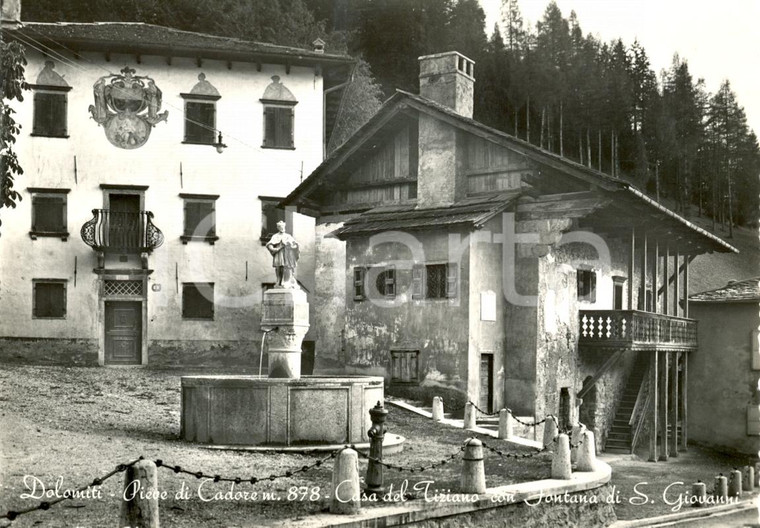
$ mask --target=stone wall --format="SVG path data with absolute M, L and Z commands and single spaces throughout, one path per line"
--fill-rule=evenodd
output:
M 542 502 L 530 501 L 534 506 L 522 503 L 504 507 L 485 509 L 444 518 L 436 518 L 404 525 L 417 528 L 460 528 L 464 527 L 481 528 L 493 528 L 510 526 L 552 528 L 566 526 L 602 527 L 610 525 L 617 520 L 612 503 L 606 503 L 611 500 L 612 486 L 606 485 L 594 490 L 571 494 L 565 503 L 557 502 Z
M 468 369 L 469 334 L 468 330 L 469 276 L 469 249 L 465 248 L 459 257 L 458 268 L 459 287 L 457 297 L 438 299 L 412 299 L 412 262 L 447 264 L 450 260 L 449 233 L 444 232 L 422 231 L 414 234 L 402 234 L 394 241 L 370 244 L 367 239 L 352 239 L 347 242 L 346 277 L 346 321 L 344 337 L 345 341 L 346 372 L 386 376 L 386 382 L 390 382 L 391 350 L 419 350 L 418 372 L 420 387 L 430 388 L 430 395 L 434 395 L 438 387 L 448 387 L 464 392 L 466 388 Z M 396 294 L 394 299 L 385 299 L 379 293 L 376 285 L 378 272 L 390 265 L 396 265 Z M 353 297 L 353 271 L 356 266 L 369 267 L 365 283 L 367 298 L 357 302 Z M 464 239 L 464 233 L 452 233 Z M 392 385 L 387 391 L 393 395 Z
M 224 340 L 150 340 L 148 347 L 149 366 L 157 368 L 172 367 L 237 367 L 246 369 L 250 372 L 258 372 L 260 341 Z M 267 375 L 267 359 L 266 354 L 263 358 L 262 374 Z
M 311 328 L 316 342 L 315 363 L 315 371 L 326 372 L 337 372 L 343 368 L 343 336 L 345 324 L 347 300 L 346 281 L 346 243 L 328 235 L 342 226 L 342 222 L 321 222 L 316 225 L 315 249 L 316 257 L 314 289 L 310 298 L 312 319 Z
M 0 341 L 0 363 L 16 363 L 46 365 L 84 366 L 98 366 L 98 339 L 66 338 L 22 338 L 2 337 Z
M 747 435 L 747 406 L 760 404 L 757 388 L 758 370 L 752 370 L 752 331 L 760 328 L 760 310 L 757 303 L 690 303 L 690 317 L 698 320 L 698 350 L 689 354 L 687 367 L 688 381 L 688 440 L 721 449 L 756 455 L 760 446 L 760 437 Z

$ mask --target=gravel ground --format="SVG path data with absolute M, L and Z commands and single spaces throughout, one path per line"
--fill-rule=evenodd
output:
M 20 494 L 33 492 L 24 485 L 36 477 L 50 492 L 61 478 L 60 490 L 77 488 L 112 470 L 118 464 L 144 457 L 212 475 L 247 478 L 279 474 L 310 464 L 322 456 L 211 450 L 179 440 L 180 414 L 180 376 L 189 372 L 152 370 L 143 368 L 77 368 L 30 366 L 1 366 L 0 371 L 0 514 L 37 505 L 42 498 L 20 498 Z M 325 495 L 329 494 L 332 460 L 303 474 L 255 484 L 207 483 L 190 476 L 159 468 L 159 491 L 167 493 L 160 501 L 161 524 L 168 527 L 226 527 L 265 526 L 292 519 L 302 518 L 325 508 Z M 385 457 L 389 463 L 417 467 L 441 460 L 457 452 L 469 433 L 440 425 L 391 406 L 386 429 L 408 438 L 403 453 Z M 39 526 L 74 526 L 89 527 L 112 526 L 117 520 L 123 485 L 120 473 L 100 486 L 100 497 L 67 500 L 46 510 L 29 513 L 12 522 L 14 527 Z M 427 492 L 456 490 L 461 469 L 460 458 L 437 468 L 412 473 L 386 470 L 386 485 L 397 491 L 406 486 L 405 500 L 424 500 L 422 492 L 413 490 L 415 483 L 431 481 Z M 487 452 L 486 475 L 489 486 L 546 478 L 550 475 L 550 455 L 543 453 L 529 459 L 504 459 Z M 229 491 L 257 493 L 256 499 L 227 500 L 223 495 Z M 517 454 L 529 454 L 533 450 L 510 448 L 489 437 L 486 442 Z M 360 473 L 366 472 L 366 461 L 360 460 Z M 184 489 L 187 496 L 176 496 Z

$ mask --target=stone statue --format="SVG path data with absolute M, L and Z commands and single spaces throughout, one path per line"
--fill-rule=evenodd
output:
M 295 275 L 295 271 L 299 255 L 299 246 L 295 239 L 289 234 L 285 232 L 286 223 L 283 220 L 277 223 L 278 233 L 274 234 L 266 245 L 267 248 L 273 257 L 273 266 L 275 269 L 277 281 L 275 287 L 287 289 L 297 289 L 297 284 Z

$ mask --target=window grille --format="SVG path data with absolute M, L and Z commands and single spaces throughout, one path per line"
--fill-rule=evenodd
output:
M 104 280 L 104 296 L 143 296 L 143 281 L 139 280 Z

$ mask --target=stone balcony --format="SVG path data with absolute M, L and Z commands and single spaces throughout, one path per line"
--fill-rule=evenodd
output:
M 668 315 L 634 310 L 581 310 L 579 316 L 579 347 L 583 349 L 613 349 L 677 351 L 688 351 L 697 349 L 697 324 L 695 320 Z

